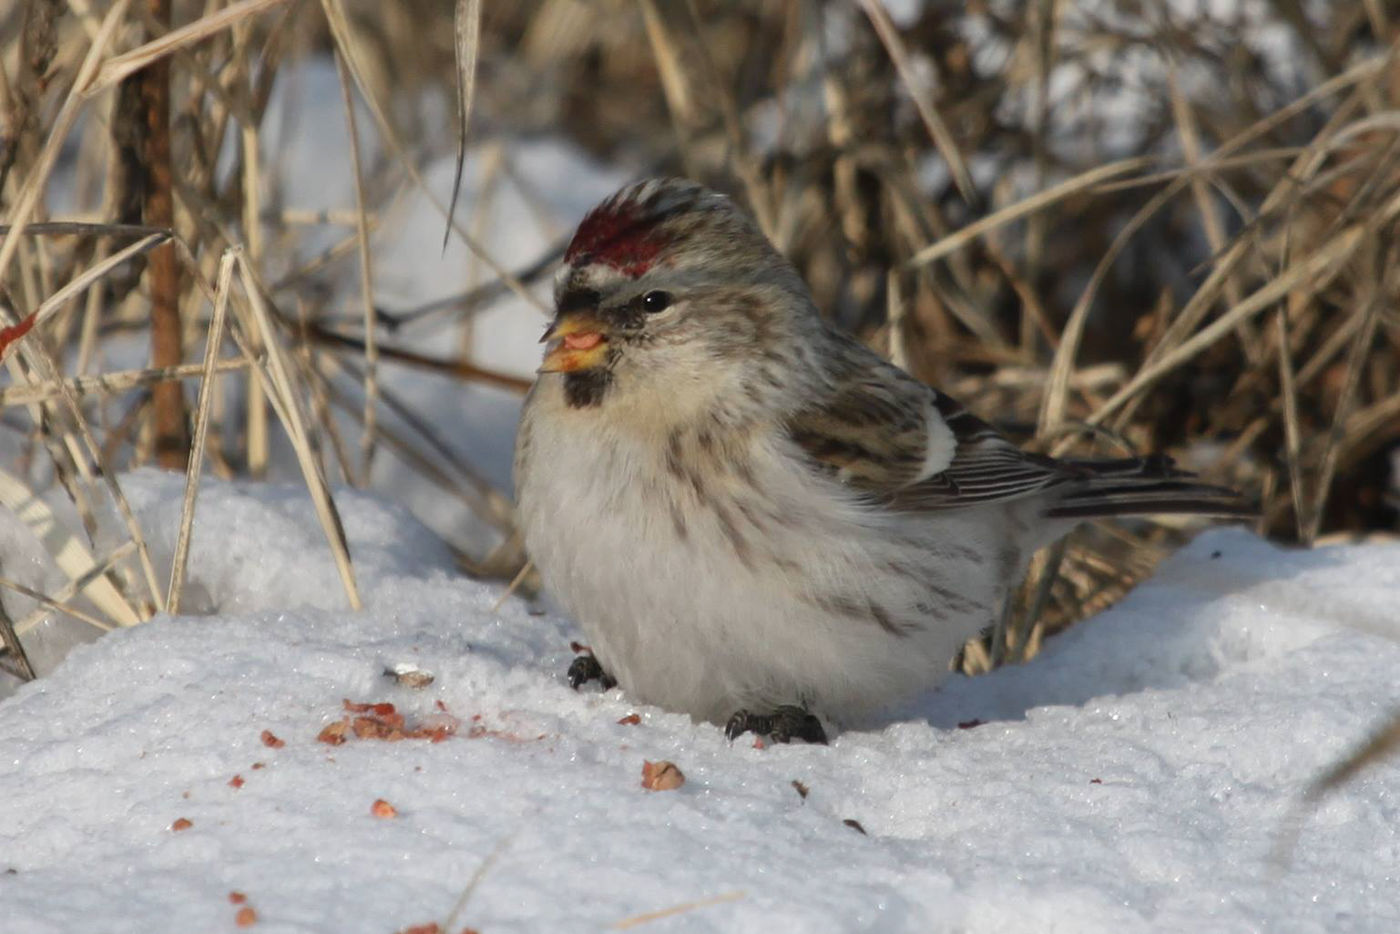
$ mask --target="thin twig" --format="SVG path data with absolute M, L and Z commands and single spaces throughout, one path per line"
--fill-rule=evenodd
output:
M 611 927 L 615 930 L 629 930 L 639 926 L 699 909 L 737 901 L 744 899 L 747 893 L 743 891 L 732 891 L 718 895 L 683 903 L 666 908 L 640 914 L 615 922 Z
M 878 37 L 888 53 L 926 128 L 948 167 L 950 174 L 963 197 L 968 203 L 974 203 L 977 197 L 975 187 L 965 161 L 945 122 L 932 102 L 922 84 L 916 78 L 902 39 L 880 0 L 857 0 L 874 27 Z
M 123 54 L 115 56 L 103 63 L 95 78 L 84 89 L 84 96 L 91 97 L 123 80 L 128 76 L 194 43 L 202 41 L 242 22 L 247 18 L 289 0 L 243 0 L 214 12 Z
M 347 72 L 343 57 L 337 49 L 334 55 L 346 118 L 356 205 L 356 230 L 359 249 L 359 279 L 364 325 L 364 414 L 361 438 L 361 477 L 370 478 L 375 448 L 379 358 L 375 309 L 373 299 L 372 269 L 363 174 L 361 164 L 359 135 L 351 91 L 351 80 Z M 461 167 L 461 156 L 459 152 L 458 172 Z
M 110 395 L 151 386 L 158 381 L 196 377 L 203 373 L 204 368 L 202 364 L 184 364 L 175 367 L 120 371 L 84 377 L 71 377 L 63 380 L 64 385 L 79 399 L 96 395 Z M 64 389 L 55 383 L 35 383 L 0 389 L 0 409 L 46 401 L 61 396 Z M 251 366 L 247 361 L 239 359 L 218 360 L 214 368 L 219 374 L 244 370 Z
M 177 615 L 186 571 L 199 482 L 208 441 L 208 428 L 215 383 L 214 374 L 223 333 L 234 268 L 242 253 L 235 247 L 226 251 L 221 260 L 216 287 L 216 298 L 206 343 L 201 384 L 197 405 L 195 432 L 190 460 L 187 468 L 181 519 L 172 566 L 166 612 Z
M 481 0 L 457 0 L 454 15 L 454 45 L 458 124 L 457 147 L 453 181 L 447 208 L 447 222 L 444 227 L 443 246 L 445 251 L 450 237 L 455 206 L 460 190 L 467 146 L 468 127 L 473 108 L 480 41 Z
M 267 349 L 267 367 L 258 371 L 261 378 L 265 374 L 271 390 L 276 393 L 279 409 L 331 550 L 351 608 L 358 611 L 363 607 L 342 522 L 313 450 L 286 364 L 261 293 L 251 272 L 244 261 L 237 263 L 244 290 L 247 310 Z

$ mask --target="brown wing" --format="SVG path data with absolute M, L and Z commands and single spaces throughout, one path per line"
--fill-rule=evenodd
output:
M 1023 451 L 954 400 L 921 383 L 855 344 L 843 348 L 842 367 L 834 376 L 830 393 L 790 420 L 791 436 L 817 467 L 895 509 L 923 512 L 1010 500 L 1060 487 L 1045 505 L 1048 517 L 1080 520 L 1101 517 L 1174 513 L 1250 519 L 1258 512 L 1234 490 L 1197 482 L 1192 474 L 1180 470 L 1165 456 L 1111 460 L 1062 461 Z
M 1068 464 L 1022 450 L 987 423 L 969 412 L 956 400 L 930 389 L 936 397 L 935 411 L 953 435 L 956 445 L 954 456 L 946 469 L 896 493 L 893 501 L 900 507 L 924 510 L 953 508 L 988 502 L 1018 498 L 1084 477 L 1086 473 Z
M 944 509 L 1019 497 L 1086 475 L 1069 464 L 1024 452 L 955 401 L 871 354 L 852 355 L 834 382 L 832 392 L 788 421 L 791 437 L 815 463 L 849 485 L 868 492 L 899 508 L 919 510 Z
M 842 481 L 866 490 L 887 492 L 906 487 L 929 475 L 928 463 L 941 470 L 953 458 L 952 437 L 939 421 L 931 426 L 932 390 L 893 367 L 880 369 L 870 369 L 841 380 L 831 394 L 796 415 L 788 424 L 792 438 L 819 464 L 832 470 Z M 941 443 L 947 452 L 937 449 Z M 935 449 L 930 451 L 930 437 Z

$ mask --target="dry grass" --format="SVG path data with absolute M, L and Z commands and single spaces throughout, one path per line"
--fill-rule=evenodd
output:
M 127 625 L 178 605 L 202 464 L 221 476 L 265 476 L 277 432 L 289 441 L 339 564 L 349 605 L 361 599 L 334 505 L 333 483 L 364 485 L 385 450 L 412 467 L 417 482 L 471 508 L 502 537 L 491 553 L 457 542 L 470 571 L 508 581 L 524 568 L 507 497 L 381 378 L 386 367 L 412 367 L 517 390 L 524 382 L 456 352 L 431 357 L 395 342 L 397 329 L 422 322 L 466 332 L 475 313 L 509 295 L 536 296 L 558 253 L 507 268 L 470 205 L 437 200 L 446 236 L 468 244 L 484 277 L 456 299 L 391 316 L 374 305 L 373 234 L 398 197 L 420 188 L 427 161 L 490 147 L 545 132 L 634 173 L 684 172 L 735 194 L 799 266 L 831 317 L 1033 446 L 1080 453 L 1159 450 L 1260 498 L 1260 532 L 1290 543 L 1400 529 L 1389 460 L 1400 446 L 1400 120 L 1399 8 L 1391 2 L 1330 3 L 1306 20 L 1292 2 L 1254 7 L 1286 51 L 1275 56 L 1245 40 L 1259 24 L 1173 18 L 1158 3 L 927 3 L 914 21 L 895 21 L 878 1 L 751 3 L 550 0 L 532 4 L 255 0 L 175 5 L 166 31 L 155 0 L 31 0 L 0 16 L 0 346 L 10 381 L 0 389 L 4 505 L 21 512 L 70 579 L 59 593 L 35 595 L 1 576 L 0 633 L 13 667 L 29 675 L 17 637 L 55 608 L 98 626 Z M 1116 600 L 1181 540 L 1183 528 L 1148 523 L 1083 533 L 1039 564 L 1006 630 L 965 654 L 969 671 L 1032 654 L 1046 635 Z M 362 119 L 342 171 L 355 182 L 355 200 L 310 217 L 281 209 L 267 116 L 274 87 L 302 62 L 330 57 L 339 69 L 346 120 Z M 122 471 L 169 456 L 173 436 L 193 468 L 174 567 L 156 567 L 121 492 Z M 156 62 L 167 67 L 170 220 L 151 218 L 151 173 L 132 170 L 151 140 L 141 116 Z M 178 354 L 146 369 L 103 370 L 110 346 L 163 340 L 153 309 L 174 300 Z M 467 135 L 431 125 L 419 104 L 426 93 L 455 94 Z M 103 551 L 93 533 L 111 506 L 123 520 L 123 540 Z M 50 488 L 71 498 L 76 527 L 44 510 Z M 176 293 L 156 284 L 154 250 L 173 257 Z M 334 245 L 312 252 L 301 241 L 330 231 Z M 191 429 L 171 434 L 171 404 Z

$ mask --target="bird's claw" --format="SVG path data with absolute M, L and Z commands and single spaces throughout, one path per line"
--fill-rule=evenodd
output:
M 592 681 L 599 681 L 603 690 L 609 690 L 616 685 L 616 680 L 605 671 L 596 657 L 590 654 L 583 654 L 578 656 L 571 662 L 566 675 L 569 684 L 574 690 L 578 690 L 582 685 Z
M 776 708 L 771 714 L 759 714 L 746 710 L 737 711 L 728 721 L 725 728 L 726 737 L 732 741 L 746 732 L 768 737 L 773 743 L 787 743 L 794 739 L 814 744 L 827 744 L 828 740 L 820 720 L 804 708 L 793 705 L 786 705 Z

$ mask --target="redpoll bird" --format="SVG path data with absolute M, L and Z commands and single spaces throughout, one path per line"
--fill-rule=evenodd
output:
M 539 376 L 525 404 L 516 445 L 516 487 L 525 546 L 552 593 L 585 631 L 595 655 L 575 660 L 569 680 L 614 679 L 633 699 L 728 726 L 726 731 L 825 741 L 821 718 L 842 723 L 942 681 L 963 642 L 992 624 L 1032 554 L 1087 518 L 1158 513 L 1248 514 L 1237 493 L 1193 482 L 1166 460 L 1061 461 L 1022 451 L 952 399 L 914 379 L 822 320 L 799 273 L 727 198 L 686 180 L 647 180 L 621 190 L 586 215 L 567 249 L 555 286 L 556 311 Z

